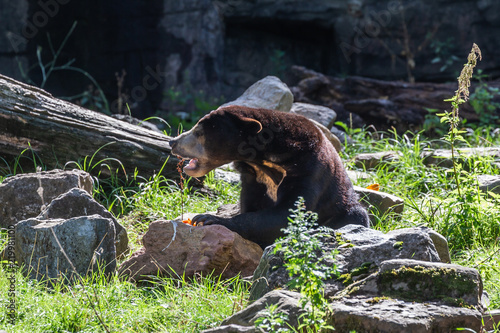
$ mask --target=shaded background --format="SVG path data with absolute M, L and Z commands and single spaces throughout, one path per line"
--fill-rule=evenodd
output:
M 388 80 L 440 82 L 455 81 L 474 41 L 482 49 L 483 59 L 479 67 L 493 79 L 500 75 L 500 0 L 413 0 L 409 1 L 367 0 L 229 0 L 225 1 L 207 0 L 87 0 L 0 0 L 0 73 L 41 86 L 57 97 L 66 97 L 86 107 L 101 110 L 105 108 L 101 92 L 105 93 L 111 113 L 126 113 L 124 102 L 128 103 L 134 116 L 140 118 L 179 111 L 208 110 L 238 96 L 253 83 L 267 75 L 276 75 L 292 86 L 297 80 L 290 71 L 291 65 L 301 65 L 325 74 L 340 77 L 356 75 Z M 53 72 L 44 80 L 41 65 L 48 66 L 55 59 L 55 66 L 70 65 Z

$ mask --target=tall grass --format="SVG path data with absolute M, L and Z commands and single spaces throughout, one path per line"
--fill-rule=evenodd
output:
M 491 300 L 491 308 L 500 308 L 500 276 L 499 261 L 500 255 L 498 251 L 500 236 L 500 197 L 486 194 L 480 191 L 477 176 L 481 174 L 498 175 L 500 171 L 491 157 L 473 156 L 459 162 L 461 195 L 458 192 L 453 170 L 431 165 L 426 165 L 420 154 L 426 149 L 442 148 L 447 146 L 443 141 L 426 138 L 422 133 L 398 135 L 394 133 L 371 133 L 367 131 L 356 131 L 354 144 L 346 147 L 343 157 L 347 159 L 361 152 L 397 151 L 401 154 L 399 159 L 382 163 L 373 170 L 357 169 L 370 173 L 369 179 L 357 179 L 357 185 L 366 186 L 374 182 L 380 183 L 380 190 L 401 197 L 405 203 L 405 209 L 400 219 L 389 219 L 379 216 L 381 222 L 375 227 L 384 231 L 405 227 L 422 226 L 430 227 L 445 236 L 448 240 L 453 262 L 479 269 L 484 280 L 485 290 L 489 292 Z M 462 142 L 461 146 L 469 147 L 480 144 L 484 147 L 500 146 L 500 137 L 497 130 L 490 128 L 479 128 L 470 132 L 467 142 Z M 348 161 L 349 168 L 355 169 L 354 164 Z
M 227 280 L 222 280 L 215 277 L 198 277 L 190 280 L 182 279 L 159 278 L 149 286 L 140 286 L 115 278 L 108 282 L 100 275 L 84 279 L 85 289 L 79 284 L 70 287 L 58 284 L 51 290 L 47 290 L 43 284 L 24 278 L 19 272 L 16 276 L 17 325 L 8 325 L 4 311 L 0 311 L 0 327 L 12 333 L 17 332 L 106 332 L 103 323 L 110 332 L 165 332 L 174 333 L 197 332 L 211 327 L 241 308 L 247 293 L 248 286 L 238 277 Z M 5 304 L 9 282 L 3 270 L 0 266 L 0 303 Z M 94 306 L 102 319 L 102 324 L 94 310 Z M 86 294 L 90 292 L 91 298 Z
M 374 182 L 379 183 L 382 191 L 402 197 L 406 205 L 401 219 L 390 219 L 380 216 L 380 224 L 374 227 L 385 231 L 399 228 L 425 225 L 443 234 L 449 241 L 453 262 L 478 269 L 483 277 L 484 286 L 491 299 L 490 308 L 500 308 L 500 204 L 498 197 L 483 195 L 478 189 L 477 174 L 500 174 L 490 158 L 473 157 L 464 161 L 461 168 L 462 196 L 458 196 L 452 171 L 441 167 L 425 165 L 421 157 L 422 151 L 445 146 L 442 141 L 425 138 L 424 133 L 376 133 L 360 130 L 352 134 L 355 143 L 347 146 L 342 154 L 349 169 L 355 168 L 350 159 L 360 152 L 398 151 L 401 158 L 380 165 L 373 170 L 368 170 L 371 178 L 357 180 L 357 185 L 366 186 Z M 60 286 L 50 290 L 34 281 L 29 281 L 18 273 L 16 279 L 18 310 L 17 326 L 9 326 L 4 312 L 0 310 L 0 327 L 12 332 L 105 332 L 104 328 L 95 312 L 94 307 L 110 331 L 123 332 L 197 332 L 219 324 L 221 320 L 245 304 L 248 285 L 238 278 L 222 281 L 217 277 L 175 280 L 168 278 L 159 278 L 153 283 L 146 286 L 133 284 L 114 277 L 109 281 L 96 277 L 84 280 L 84 289 L 80 284 L 69 287 Z M 141 239 L 151 221 L 161 218 L 170 219 L 179 216 L 182 211 L 197 213 L 215 210 L 220 204 L 237 202 L 239 195 L 239 187 L 216 181 L 212 173 L 206 178 L 204 187 L 194 179 L 187 180 L 183 185 L 159 175 L 147 180 L 135 174 L 125 181 L 118 177 L 98 178 L 95 187 L 95 197 L 113 212 L 128 231 L 132 249 L 141 247 Z M 493 128 L 478 128 L 466 136 L 468 142 L 461 145 L 500 146 L 500 134 Z M 0 305 L 7 302 L 8 279 L 5 269 L 0 267 Z M 8 163 L 10 169 L 4 167 L 2 177 L 25 171 L 20 162 Z M 43 164 L 26 150 L 23 154 L 31 166 L 43 168 Z M 95 164 L 88 159 L 79 165 L 84 169 Z M 0 248 L 5 246 L 5 233 L 0 233 Z

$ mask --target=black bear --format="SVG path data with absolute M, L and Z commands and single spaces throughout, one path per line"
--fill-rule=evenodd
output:
M 170 142 L 173 154 L 190 160 L 183 170 L 189 176 L 200 177 L 217 167 L 230 162 L 234 162 L 235 167 L 241 174 L 241 214 L 230 218 L 223 218 L 205 214 L 194 216 L 193 221 L 205 225 L 220 224 L 263 247 L 271 244 L 282 235 L 281 229 L 287 226 L 289 213 L 300 195 L 304 198 L 307 209 L 318 213 L 318 224 L 334 228 L 339 228 L 348 224 L 370 226 L 367 213 L 360 203 L 337 152 L 321 131 L 310 121 L 303 116 L 277 111 L 236 106 L 229 106 L 214 110 L 199 120 L 191 130 L 180 135 Z

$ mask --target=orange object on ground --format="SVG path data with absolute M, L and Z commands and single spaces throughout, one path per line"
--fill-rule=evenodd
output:
M 381 186 L 377 183 L 373 183 L 375 184 L 372 184 L 366 187 L 368 189 L 376 191 L 379 191 L 380 187 Z

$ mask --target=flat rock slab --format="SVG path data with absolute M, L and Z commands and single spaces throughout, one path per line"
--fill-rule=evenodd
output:
M 500 176 L 496 175 L 480 175 L 477 177 L 479 184 L 479 189 L 484 192 L 486 193 L 488 192 L 492 192 L 496 194 L 500 194 Z
M 354 157 L 354 162 L 356 167 L 360 168 L 364 168 L 366 170 L 370 170 L 375 168 L 381 164 L 385 164 L 390 162 L 400 160 L 400 153 L 393 151 L 387 151 L 385 152 L 371 153 L 367 153 L 359 154 Z
M 354 297 L 331 303 L 333 311 L 332 324 L 338 332 L 349 332 L 354 330 L 358 333 L 382 332 L 387 333 L 410 333 L 453 332 L 459 327 L 472 329 L 480 333 L 481 321 L 481 315 L 478 310 L 472 309 L 455 307 L 429 302 L 424 303 L 410 302 L 393 299 L 366 297 Z
M 404 200 L 394 195 L 380 191 L 371 190 L 369 189 L 357 186 L 354 186 L 354 190 L 357 192 L 360 197 L 360 201 L 367 209 L 369 213 L 372 225 L 374 225 L 379 221 L 373 214 L 375 213 L 381 217 L 389 215 L 400 217 L 403 212 L 404 208 Z
M 43 220 L 34 218 L 22 221 L 16 225 L 15 242 L 15 253 L 17 262 L 23 269 L 23 273 L 32 279 L 36 279 L 40 281 L 50 279 L 58 279 L 64 276 L 70 281 L 75 278 L 74 273 L 83 276 L 101 270 L 106 274 L 110 274 L 116 270 L 115 228 L 112 220 L 98 215 L 90 216 L 78 217 L 65 220 L 61 219 Z
M 332 312 L 328 319 L 328 323 L 335 327 L 336 332 L 350 332 L 367 333 L 378 332 L 391 333 L 452 332 L 458 327 L 474 329 L 476 332 L 480 332 L 482 313 L 476 308 L 453 306 L 432 300 L 421 302 L 402 300 L 396 297 L 350 294 L 343 297 L 335 297 L 330 303 Z M 276 311 L 288 315 L 287 323 L 293 327 L 298 327 L 298 319 L 304 311 L 299 305 L 299 301 L 302 295 L 296 292 L 278 289 L 267 293 L 244 309 L 224 320 L 221 327 L 203 331 L 203 333 L 220 333 L 231 332 L 235 333 L 252 332 L 263 332 L 254 327 L 255 322 L 258 318 L 266 316 L 266 307 L 272 304 L 278 305 Z M 453 268 L 459 276 L 464 271 L 466 280 L 473 270 L 464 267 L 435 263 L 428 263 L 411 260 L 392 260 L 382 264 L 382 270 L 386 272 L 394 268 L 400 269 L 409 265 L 423 265 L 427 268 Z M 393 285 L 402 285 L 396 274 Z M 372 281 L 376 280 L 376 274 L 366 279 Z M 431 299 L 437 296 L 423 293 L 424 299 L 429 295 Z M 369 288 L 364 288 L 361 292 L 374 292 Z M 472 275 L 478 276 L 476 270 Z M 436 284 L 439 288 L 444 286 Z M 383 292 L 387 290 L 377 290 Z
M 389 162 L 396 161 L 400 158 L 400 153 L 393 151 L 384 151 L 386 152 L 369 153 L 359 154 L 353 158 L 356 166 L 367 170 L 375 168 L 381 164 L 385 164 Z M 490 147 L 480 147 L 476 148 L 460 148 L 455 151 L 456 162 L 463 163 L 468 159 L 474 157 L 482 157 L 490 159 L 493 165 L 498 165 L 500 160 L 500 148 Z M 440 149 L 430 150 L 430 149 L 422 152 L 420 156 L 422 158 L 424 165 L 435 165 L 440 167 L 449 168 L 453 167 L 452 160 L 452 150 Z M 469 165 L 463 166 L 468 170 Z
M 119 269 L 120 274 L 127 276 L 135 280 L 146 280 L 154 276 L 182 276 L 191 277 L 198 273 L 205 275 L 213 274 L 217 275 L 221 274 L 223 278 L 229 278 L 238 275 L 245 276 L 252 275 L 259 262 L 263 251 L 258 245 L 245 239 L 221 225 L 214 225 L 199 227 L 194 227 L 178 221 L 159 220 L 151 223 L 147 232 L 142 239 L 144 247 L 133 254 L 131 258 L 123 263 Z
M 260 330 L 252 326 L 245 326 L 230 324 L 232 325 L 226 325 L 210 329 L 204 330 L 200 333 L 266 333 L 262 330 Z
M 462 163 L 467 159 L 473 157 L 483 157 L 488 158 L 492 160 L 492 162 L 496 161 L 497 163 L 500 158 L 500 148 L 488 147 L 490 148 L 482 147 L 476 148 L 460 148 L 455 151 L 455 156 L 458 162 Z M 452 151 L 443 149 L 436 149 L 423 152 L 422 156 L 424 164 L 429 165 L 437 165 L 437 166 L 449 168 L 453 166 L 452 159 Z
M 57 170 L 25 174 L 9 177 L 0 184 L 0 228 L 6 228 L 22 220 L 38 216 L 47 205 L 55 198 L 73 188 L 79 188 L 91 194 L 93 183 L 91 176 L 86 172 L 78 170 L 67 171 Z
M 267 306 L 277 304 L 276 313 L 284 313 L 291 319 L 290 324 L 293 326 L 297 326 L 298 322 L 297 320 L 300 315 L 306 312 L 299 306 L 299 301 L 303 296 L 299 293 L 294 291 L 282 290 L 273 290 L 254 302 L 244 309 L 223 320 L 222 325 L 239 325 L 243 326 L 254 325 L 256 319 L 265 315 Z
M 350 178 L 351 182 L 355 183 L 359 180 L 365 180 L 376 179 L 376 175 L 371 173 L 361 171 L 353 170 L 346 170 L 349 178 Z
M 388 297 L 408 301 L 425 303 L 426 302 L 438 302 L 444 305 L 482 309 L 481 299 L 483 291 L 481 278 L 477 270 L 457 265 L 408 259 L 395 259 L 382 262 L 379 266 L 379 270 L 364 279 L 352 284 L 334 297 L 357 296 Z

